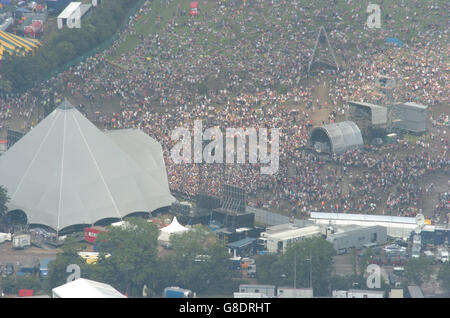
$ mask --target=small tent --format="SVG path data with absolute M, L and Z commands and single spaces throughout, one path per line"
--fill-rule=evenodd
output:
M 173 234 L 180 234 L 189 230 L 189 229 L 185 227 L 178 222 L 176 217 L 174 217 L 170 225 L 167 226 L 161 229 L 160 234 L 158 238 L 158 240 L 167 242 L 170 241 L 170 236 Z
M 389 43 L 395 44 L 399 47 L 401 47 L 405 44 L 400 40 L 399 39 L 392 37 L 390 37 L 386 39 L 386 43 L 387 43 L 391 44 Z

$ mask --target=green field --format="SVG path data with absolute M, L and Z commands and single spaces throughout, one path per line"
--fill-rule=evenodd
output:
M 313 17 L 317 8 L 327 8 L 328 19 L 325 21 L 319 16 L 308 22 L 309 33 L 304 38 L 312 45 L 319 28 L 322 24 L 329 30 L 336 28 L 340 29 L 339 34 L 349 40 L 349 48 L 355 47 L 353 41 L 356 34 L 361 34 L 362 41 L 370 41 L 376 38 L 389 36 L 396 37 L 407 43 L 415 42 L 417 35 L 429 28 L 429 24 L 438 24 L 440 30 L 446 27 L 446 13 L 449 5 L 443 0 L 433 1 L 417 1 L 405 0 L 403 6 L 401 0 L 387 0 L 382 2 L 381 29 L 367 29 L 366 22 L 369 15 L 366 11 L 369 1 L 352 1 L 349 6 L 348 1 L 338 0 L 334 6 L 333 1 L 325 0 L 315 0 L 313 6 L 309 0 L 297 0 L 297 7 L 291 3 L 281 4 L 275 1 L 262 1 L 263 5 L 257 5 L 255 1 L 247 0 L 247 6 L 243 6 L 242 0 L 235 1 L 235 9 L 239 7 L 238 13 L 232 17 L 229 13 L 231 1 L 224 1 L 222 9 L 217 2 L 200 1 L 200 13 L 198 17 L 190 17 L 189 12 L 189 1 L 174 0 L 169 4 L 165 1 L 156 0 L 151 2 L 151 13 L 144 13 L 135 23 L 135 34 L 127 34 L 110 58 L 115 58 L 134 49 L 140 42 L 139 36 L 163 32 L 170 21 L 179 25 L 175 28 L 175 33 L 183 38 L 195 37 L 204 47 L 209 54 L 222 54 L 225 47 L 243 39 L 253 41 L 261 36 L 259 30 L 270 34 L 271 40 L 276 41 L 278 37 L 289 36 L 295 27 L 288 28 L 297 17 L 301 19 L 306 15 Z M 209 28 L 208 32 L 192 34 L 191 26 L 184 25 L 189 21 L 207 23 Z M 185 15 L 181 16 L 178 10 L 185 10 Z M 284 31 L 278 33 L 273 30 L 278 28 Z M 439 9 L 429 7 L 438 4 Z M 293 49 L 295 44 L 291 43 L 289 49 Z M 241 30 L 241 25 L 245 26 L 245 30 Z M 219 23 L 215 23 L 212 18 L 216 19 Z

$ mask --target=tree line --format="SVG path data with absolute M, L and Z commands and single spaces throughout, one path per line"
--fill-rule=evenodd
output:
M 105 1 L 105 3 L 98 7 L 87 17 L 82 21 L 81 28 L 77 29 L 73 29 L 65 28 L 56 32 L 52 33 L 35 55 L 17 56 L 5 54 L 0 64 L 0 90 L 3 94 L 20 92 L 47 78 L 59 68 L 65 65 L 72 60 L 85 54 L 114 35 L 125 20 L 130 9 L 138 3 L 138 0 L 117 0 L 115 1 Z
M 158 247 L 158 235 L 159 231 L 156 225 L 140 218 L 128 218 L 125 227 L 109 227 L 107 232 L 99 234 L 96 240 L 99 254 L 99 258 L 96 264 L 88 264 L 77 253 L 85 250 L 85 243 L 78 243 L 70 238 L 66 239 L 63 250 L 49 265 L 49 277 L 44 283 L 44 287 L 49 294 L 53 288 L 65 284 L 68 276 L 67 265 L 76 264 L 81 268 L 81 277 L 109 284 L 121 292 L 131 297 L 142 297 L 144 286 L 149 297 L 160 297 L 165 287 L 178 286 L 192 290 L 199 294 L 217 294 L 230 293 L 237 288 L 240 282 L 237 272 L 230 269 L 228 251 L 224 242 L 217 240 L 216 235 L 200 225 L 187 232 L 171 237 L 171 250 L 165 250 Z

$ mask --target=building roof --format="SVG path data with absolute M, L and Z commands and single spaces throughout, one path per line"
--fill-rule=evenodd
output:
M 386 107 L 373 104 L 365 102 L 348 101 L 350 105 L 360 106 L 364 106 L 369 108 L 378 109 L 386 109 Z
M 315 226 L 311 226 L 300 228 L 291 229 L 284 231 L 274 232 L 276 233 L 265 232 L 262 236 L 266 238 L 271 238 L 283 240 L 304 236 L 308 236 L 318 234 L 316 233 L 321 233 L 321 228 L 318 226 L 313 225 Z
M 58 231 L 75 224 L 93 224 L 102 219 L 109 218 L 121 218 L 133 212 L 148 212 L 170 205 L 175 201 L 168 188 L 165 166 L 161 161 L 162 151 L 149 136 L 139 136 L 139 144 L 145 151 L 134 153 L 121 143 L 140 133 L 124 131 L 124 138 L 111 138 L 101 131 L 69 103 L 64 102 L 0 157 L 0 181 L 7 188 L 10 199 L 8 210 L 24 210 L 30 224 L 44 224 Z M 140 154 L 144 153 L 153 158 L 147 165 L 141 162 Z
M 350 100 L 349 105 L 357 107 L 361 107 L 369 108 L 370 110 L 371 118 L 370 118 L 372 125 L 382 125 L 387 123 L 387 107 L 363 102 L 357 102 L 351 101 Z
M 233 242 L 227 244 L 227 247 L 234 248 L 241 248 L 251 244 L 257 239 L 255 238 L 246 237 L 246 238 Z
M 52 290 L 53 294 L 53 298 L 126 298 L 126 296 L 122 294 L 115 289 L 110 285 L 86 279 L 80 278 L 61 286 L 57 287 Z
M 335 234 L 330 234 L 330 237 L 334 238 L 345 237 L 352 234 L 363 232 L 370 230 L 381 229 L 385 229 L 384 227 L 375 225 L 375 226 L 360 227 L 354 228 L 340 232 L 334 233 Z
M 333 213 L 321 212 L 311 212 L 310 215 L 312 219 L 319 219 L 342 220 L 350 220 L 361 221 L 384 222 L 393 223 L 410 224 L 416 224 L 415 218 L 413 217 L 386 216 L 382 215 L 358 214 Z
M 425 105 L 419 104 L 412 102 L 407 102 L 402 105 L 399 106 L 405 106 L 411 108 L 416 108 L 421 110 L 425 110 L 429 107 Z
M 70 18 L 73 13 L 78 9 L 80 8 L 82 3 L 80 2 L 71 2 L 60 14 L 58 17 L 58 19 L 66 19 Z

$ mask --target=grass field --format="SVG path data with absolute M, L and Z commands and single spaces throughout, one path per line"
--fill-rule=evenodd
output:
M 221 7 L 218 2 L 200 1 L 200 13 L 198 17 L 190 17 L 189 12 L 189 1 L 175 0 L 169 3 L 159 0 L 155 0 L 150 3 L 151 12 L 143 14 L 135 23 L 135 34 L 128 34 L 120 44 L 115 52 L 111 54 L 111 58 L 115 58 L 136 48 L 140 41 L 139 36 L 157 33 L 165 29 L 170 21 L 178 25 L 175 29 L 176 34 L 184 38 L 195 36 L 198 41 L 203 44 L 209 54 L 222 54 L 225 48 L 238 40 L 244 39 L 253 41 L 261 36 L 259 31 L 266 31 L 275 42 L 277 38 L 290 35 L 290 26 L 297 17 L 301 19 L 307 14 L 311 16 L 318 12 L 316 8 L 327 8 L 328 19 L 325 21 L 320 15 L 308 22 L 309 34 L 305 37 L 308 44 L 313 45 L 313 40 L 322 24 L 329 30 L 336 28 L 347 30 L 339 33 L 351 41 L 355 33 L 364 32 L 363 40 L 370 40 L 383 32 L 387 36 L 396 37 L 407 43 L 414 41 L 418 33 L 427 29 L 430 24 L 440 24 L 441 29 L 446 26 L 446 13 L 449 5 L 443 0 L 432 1 L 390 0 L 383 1 L 380 29 L 367 29 L 366 22 L 369 15 L 366 11 L 369 2 L 363 1 L 347 1 L 339 0 L 335 2 L 327 0 L 315 0 L 313 6 L 309 0 L 298 0 L 296 6 L 294 1 L 282 5 L 276 1 L 263 1 L 259 2 L 247 0 L 245 7 L 242 0 L 235 1 L 234 9 L 239 8 L 234 16 L 229 15 L 231 1 L 224 1 Z M 218 36 L 214 36 L 211 32 L 192 34 L 191 28 L 185 24 L 190 21 L 196 21 L 208 24 L 209 29 L 217 32 Z M 281 35 L 273 31 L 278 27 L 282 30 Z M 294 49 L 296 43 L 289 43 L 289 49 Z M 220 20 L 220 23 L 214 23 L 212 16 Z M 185 14 L 180 16 L 180 10 L 184 10 Z M 246 27 L 243 31 L 241 26 Z

